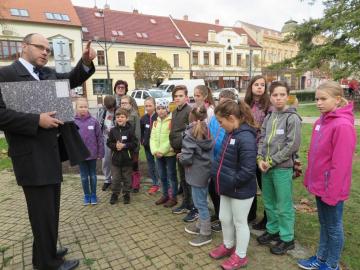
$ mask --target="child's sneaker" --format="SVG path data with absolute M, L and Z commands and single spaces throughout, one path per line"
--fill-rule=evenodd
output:
M 222 244 L 220 245 L 214 249 L 209 253 L 209 256 L 215 259 L 221 259 L 227 256 L 229 256 L 234 253 L 235 249 L 235 246 L 231 248 L 226 248 L 224 244 Z
M 288 250 L 291 250 L 295 248 L 295 244 L 294 240 L 289 241 L 285 241 L 281 240 L 277 242 L 276 245 L 270 247 L 270 249 L 271 253 L 277 255 L 281 255 L 285 254 Z
M 188 225 L 185 228 L 185 232 L 189 233 L 190 234 L 196 235 L 200 234 L 200 229 L 197 225 L 196 223 L 192 223 Z
M 172 208 L 172 213 L 174 214 L 178 214 L 187 213 L 191 210 L 189 209 L 183 204 L 180 205 L 180 206 L 173 209 Z
M 318 269 L 321 270 L 340 270 L 340 266 L 338 265 L 334 268 L 329 266 L 327 263 L 322 263 Z
M 221 267 L 225 270 L 230 270 L 239 269 L 247 266 L 248 261 L 247 257 L 243 258 L 241 258 L 234 252 L 229 259 L 225 260 L 221 265 Z
M 322 264 L 324 264 L 324 263 L 320 261 L 317 257 L 318 256 L 313 256 L 307 259 L 299 259 L 297 263 L 300 268 L 308 270 L 315 270 L 319 269 Z
M 148 190 L 148 194 L 150 195 L 153 195 L 155 193 L 159 190 L 159 186 L 158 185 L 155 185 L 151 186 L 152 187 Z
M 91 203 L 90 196 L 91 195 L 86 194 L 85 196 L 84 194 L 83 205 L 85 206 L 90 204 Z
M 266 245 L 271 243 L 271 241 L 279 241 L 280 239 L 279 233 L 271 234 L 266 231 L 261 235 L 257 237 L 257 239 L 258 243 L 262 245 Z
M 110 204 L 112 204 L 112 205 L 116 203 L 118 200 L 118 194 L 113 193 L 111 196 L 110 200 Z
M 211 224 L 211 230 L 214 232 L 221 232 L 222 230 L 221 222 L 218 220 L 214 222 Z
M 193 246 L 198 247 L 208 244 L 212 241 L 212 237 L 211 234 L 209 235 L 198 234 L 196 238 L 195 238 L 190 241 L 189 240 L 189 244 Z
M 105 182 L 102 187 L 102 191 L 105 191 L 110 187 L 111 183 Z
M 97 198 L 98 197 L 94 194 L 92 194 L 91 197 L 91 203 L 92 205 L 96 205 L 98 201 Z
M 130 202 L 130 194 L 129 193 L 125 193 L 123 196 L 123 203 L 125 204 L 129 204 Z
M 183 219 L 184 222 L 192 222 L 198 219 L 199 213 L 198 215 L 198 211 L 194 206 L 194 208 L 190 210 L 190 211 Z

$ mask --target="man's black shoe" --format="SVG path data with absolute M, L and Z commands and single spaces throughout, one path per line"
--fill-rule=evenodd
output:
M 64 261 L 60 266 L 58 269 L 59 270 L 70 270 L 74 269 L 79 266 L 79 260 L 64 260 Z
M 271 234 L 266 231 L 266 232 L 261 235 L 262 236 L 257 237 L 257 239 L 258 243 L 262 245 L 266 245 L 270 243 L 272 242 L 270 241 L 278 241 L 280 240 L 279 233 L 273 234 Z
M 111 183 L 109 183 L 105 182 L 102 187 L 102 191 L 105 191 L 110 187 Z
M 61 258 L 65 256 L 68 252 L 68 248 L 64 247 L 59 247 L 61 248 L 58 248 L 56 252 L 56 256 L 57 258 Z
M 295 245 L 294 240 L 286 242 L 281 240 L 279 240 L 276 245 L 270 247 L 270 252 L 276 255 L 281 255 L 285 254 L 288 250 L 291 250 L 295 248 Z

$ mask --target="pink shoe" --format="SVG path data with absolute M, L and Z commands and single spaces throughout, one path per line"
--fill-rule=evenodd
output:
M 148 190 L 148 194 L 149 194 L 151 195 L 155 193 L 159 190 L 159 186 L 155 185 L 154 185 Z
M 234 252 L 229 259 L 225 260 L 221 265 L 221 267 L 225 270 L 233 270 L 242 268 L 247 266 L 248 261 L 247 257 L 243 258 L 241 258 Z
M 235 249 L 235 247 L 230 248 L 226 248 L 224 244 L 221 244 L 209 253 L 209 256 L 215 259 L 220 259 L 224 257 L 229 256 L 234 253 Z

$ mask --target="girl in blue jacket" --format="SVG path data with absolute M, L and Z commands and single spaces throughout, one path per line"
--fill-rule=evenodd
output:
M 216 180 L 216 187 L 217 191 L 220 195 L 220 220 L 222 225 L 223 239 L 223 243 L 212 251 L 210 252 L 210 256 L 215 259 L 219 259 L 229 255 L 231 257 L 221 264 L 222 269 L 238 269 L 247 265 L 248 261 L 246 254 L 250 237 L 250 233 L 247 221 L 247 217 L 256 192 L 256 154 L 257 150 L 256 141 L 256 125 L 249 106 L 242 101 L 238 102 L 229 100 L 218 105 L 215 109 L 215 114 L 221 126 L 225 129 L 226 133 L 221 151 L 218 155 L 212 170 L 212 175 Z

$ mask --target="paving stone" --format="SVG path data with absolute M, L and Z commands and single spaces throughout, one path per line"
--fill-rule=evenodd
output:
M 222 233 L 214 234 L 212 243 L 199 248 L 190 246 L 187 242 L 193 237 L 184 232 L 183 215 L 173 215 L 169 209 L 153 204 L 162 195 L 150 196 L 143 190 L 136 194 L 131 195 L 131 204 L 124 206 L 121 201 L 115 205 L 108 204 L 112 192 L 101 192 L 102 181 L 98 183 L 98 191 L 99 203 L 95 206 L 82 206 L 82 190 L 79 178 L 66 176 L 62 188 L 59 236 L 59 245 L 69 247 L 69 252 L 66 258 L 71 259 L 80 258 L 80 265 L 78 269 L 116 270 L 125 269 L 145 269 L 149 270 L 166 269 L 174 270 L 179 269 L 217 269 L 223 260 L 217 261 L 209 257 L 208 252 L 222 242 Z M 26 205 L 22 189 L 16 185 L 12 172 L 1 172 L 0 177 L 0 184 L 3 188 L 0 192 L 0 250 L 7 249 L 4 253 L 5 264 L 0 252 L 0 268 L 5 270 L 32 269 L 32 235 L 27 213 Z M 301 257 L 306 254 L 306 249 L 302 248 L 297 244 L 297 249 L 291 252 L 293 256 L 275 256 L 270 254 L 268 247 L 258 246 L 254 235 L 250 241 L 248 252 L 249 262 L 248 269 L 260 270 L 273 269 L 276 263 L 276 269 L 293 270 L 298 269 L 294 257 Z

